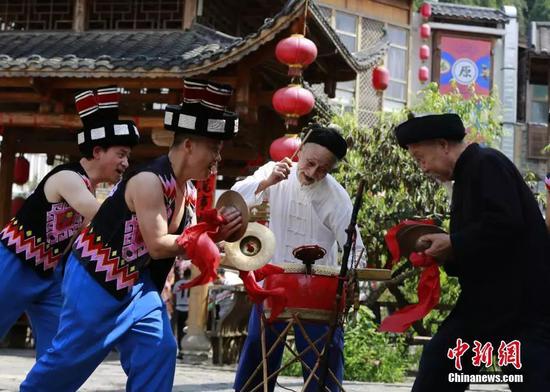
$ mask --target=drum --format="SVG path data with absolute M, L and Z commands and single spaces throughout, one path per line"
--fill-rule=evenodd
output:
M 320 265 L 312 265 L 312 274 L 306 274 L 306 265 L 297 263 L 283 263 L 280 267 L 284 268 L 284 273 L 267 276 L 264 281 L 264 289 L 272 289 L 280 287 L 284 288 L 286 299 L 286 307 L 277 317 L 278 320 L 286 320 L 291 319 L 295 313 L 302 320 L 322 322 L 328 322 L 335 307 L 335 301 L 339 277 L 340 267 L 335 267 Z M 272 302 L 270 298 L 264 300 L 264 312 L 267 318 L 271 317 Z M 343 307 L 345 303 L 345 284 L 340 306 Z

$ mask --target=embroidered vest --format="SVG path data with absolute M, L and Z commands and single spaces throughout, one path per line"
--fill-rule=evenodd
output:
M 118 299 L 122 299 L 139 279 L 140 272 L 148 268 L 153 275 L 159 268 L 167 273 L 173 264 L 173 258 L 149 263 L 150 257 L 145 243 L 141 235 L 136 214 L 129 209 L 125 201 L 125 191 L 128 180 L 140 172 L 151 172 L 157 175 L 161 182 L 168 221 L 172 218 L 176 202 L 176 179 L 166 154 L 131 171 L 116 185 L 91 222 L 80 234 L 73 245 L 73 252 L 96 281 Z M 188 197 L 185 203 L 185 211 L 180 226 L 180 230 L 190 224 L 194 211 Z M 187 195 L 194 195 L 194 188 L 189 180 L 187 186 Z
M 51 276 L 63 253 L 74 233 L 79 231 L 84 221 L 84 217 L 75 210 L 65 201 L 50 203 L 44 193 L 44 185 L 51 176 L 61 171 L 73 171 L 79 174 L 88 189 L 93 192 L 90 180 L 80 163 L 70 163 L 57 166 L 44 177 L 33 192 L 26 200 L 16 215 L 9 221 L 0 234 L 0 241 L 8 248 L 17 255 L 20 260 L 29 265 L 40 275 L 44 277 Z

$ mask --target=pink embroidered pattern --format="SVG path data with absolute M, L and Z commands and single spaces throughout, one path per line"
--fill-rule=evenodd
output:
M 66 202 L 60 202 L 58 203 L 52 204 L 51 210 L 46 212 L 46 237 L 49 244 L 52 245 L 56 244 L 71 237 L 76 232 L 80 229 L 85 218 L 77 212 Z

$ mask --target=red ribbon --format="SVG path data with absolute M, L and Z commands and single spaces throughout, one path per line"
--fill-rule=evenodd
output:
M 427 254 L 412 252 L 409 259 L 415 267 L 423 267 L 417 288 L 417 292 L 419 301 L 418 304 L 414 304 L 408 305 L 389 316 L 384 319 L 379 327 L 379 331 L 400 333 L 408 329 L 414 322 L 423 318 L 439 303 L 440 295 L 440 283 L 439 268 L 435 259 Z
M 201 222 L 195 225 L 186 228 L 176 241 L 179 246 L 185 250 L 187 256 L 196 267 L 200 270 L 200 274 L 192 280 L 180 286 L 181 290 L 211 282 L 217 278 L 217 270 L 219 266 L 221 257 L 219 250 L 212 237 L 219 232 L 219 227 L 226 222 L 223 216 L 219 215 L 216 209 L 205 209 L 203 213 Z
M 432 257 L 423 253 L 412 252 L 409 256 L 409 259 L 414 266 L 423 268 L 417 288 L 419 303 L 408 305 L 389 316 L 384 319 L 379 327 L 379 331 L 386 332 L 403 332 L 411 326 L 414 322 L 423 318 L 439 303 L 440 295 L 440 285 L 439 268 L 435 259 Z M 422 220 L 418 221 L 406 220 L 389 229 L 385 237 L 386 242 L 392 256 L 392 260 L 388 262 L 390 268 L 401 256 L 399 246 L 396 237 L 397 232 L 403 227 L 408 225 L 421 223 L 426 224 L 433 224 L 433 220 Z
M 257 283 L 270 275 L 284 273 L 284 269 L 272 264 L 267 264 L 260 269 L 253 271 L 240 271 L 240 277 L 243 281 L 247 293 L 251 301 L 256 304 L 260 304 L 269 297 L 271 297 L 272 305 L 271 315 L 268 321 L 272 323 L 283 310 L 286 304 L 286 297 L 284 288 L 280 287 L 268 290 L 264 289 Z
M 545 185 L 548 192 L 550 192 L 550 173 L 548 174 L 547 175 L 545 179 Z

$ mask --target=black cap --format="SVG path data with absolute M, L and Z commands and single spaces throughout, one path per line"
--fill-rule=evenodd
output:
M 400 146 L 407 149 L 407 145 L 424 141 L 436 139 L 461 140 L 465 137 L 465 129 L 462 120 L 457 114 L 451 113 L 445 114 L 431 114 L 414 117 L 398 125 L 395 129 L 395 135 Z
M 325 127 L 315 124 L 310 127 L 311 131 L 304 144 L 311 143 L 318 144 L 326 148 L 330 151 L 340 160 L 347 154 L 347 144 L 345 140 L 337 129 L 333 127 Z

